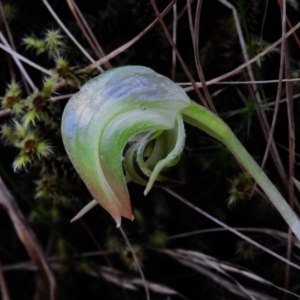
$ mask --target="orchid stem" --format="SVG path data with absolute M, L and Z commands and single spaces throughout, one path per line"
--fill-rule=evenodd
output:
M 223 143 L 231 152 L 234 156 L 249 173 L 269 198 L 270 200 L 287 223 L 299 241 L 300 241 L 300 223 L 299 219 L 275 186 L 269 179 L 261 168 L 247 151 L 227 125 L 217 116 L 207 109 L 192 101 L 191 104 L 183 110 L 183 119 L 188 123 L 202 130 Z

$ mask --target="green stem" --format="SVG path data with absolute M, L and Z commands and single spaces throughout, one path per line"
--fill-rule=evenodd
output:
M 279 192 L 260 167 L 246 150 L 228 126 L 217 116 L 205 108 L 192 101 L 190 105 L 183 110 L 183 118 L 188 123 L 199 128 L 223 143 L 224 143 L 235 157 L 244 167 L 255 180 L 265 193 L 282 216 L 298 239 L 300 242 L 300 221 L 294 212 Z

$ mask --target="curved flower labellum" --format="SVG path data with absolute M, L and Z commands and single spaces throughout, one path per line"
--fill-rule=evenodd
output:
M 145 185 L 145 195 L 149 192 L 155 181 L 171 181 L 160 174 L 163 169 L 175 165 L 179 160 L 185 141 L 185 136 L 183 120 L 205 132 L 223 143 L 256 181 L 280 213 L 300 242 L 300 220 L 279 192 L 260 167 L 246 150 L 228 126 L 216 115 L 202 106 L 190 100 L 183 89 L 167 78 L 146 67 L 138 66 L 127 66 L 114 69 L 106 72 L 86 83 L 79 92 L 70 99 L 63 113 L 62 126 L 62 135 L 64 144 L 69 157 L 78 173 L 82 178 L 94 199 L 77 214 L 73 220 L 78 219 L 98 203 L 110 213 L 119 227 L 121 223 L 121 216 L 133 220 L 132 210 L 126 183 L 132 180 Z
M 121 216 L 133 220 L 132 210 L 126 183 L 131 180 L 146 185 L 145 194 L 149 192 L 155 181 L 164 181 L 169 180 L 159 174 L 165 168 L 176 164 L 179 159 L 184 145 L 185 136 L 181 111 L 190 104 L 190 100 L 183 89 L 166 77 L 159 74 L 148 68 L 140 66 L 126 66 L 107 71 L 86 83 L 68 102 L 64 111 L 61 128 L 64 145 L 68 155 L 76 170 L 86 185 L 95 200 L 88 204 L 73 220 L 77 219 L 97 204 L 101 205 L 115 219 L 118 228 L 121 223 Z

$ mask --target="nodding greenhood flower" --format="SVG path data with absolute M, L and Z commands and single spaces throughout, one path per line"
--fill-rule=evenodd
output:
M 177 163 L 184 147 L 185 135 L 183 120 L 197 127 L 225 144 L 236 158 L 257 182 L 267 195 L 300 240 L 300 222 L 295 214 L 265 174 L 241 144 L 226 124 L 217 116 L 208 110 L 189 99 L 184 90 L 166 77 L 159 74 L 148 68 L 140 66 L 127 66 L 117 68 L 107 71 L 86 83 L 77 94 L 70 99 L 63 113 L 62 126 L 62 137 L 68 155 L 78 173 L 95 199 L 80 211 L 73 220 L 78 219 L 94 206 L 99 204 L 110 213 L 119 227 L 121 223 L 121 216 L 133 220 L 133 216 L 127 186 L 127 182 L 131 180 L 146 185 L 145 195 L 149 192 L 155 181 L 169 181 L 160 174 L 162 170 Z
M 131 178 L 138 183 L 147 184 L 145 194 L 150 190 L 155 180 L 167 180 L 159 174 L 164 168 L 176 164 L 184 146 L 185 137 L 181 112 L 191 102 L 182 88 L 173 83 L 170 79 L 156 73 L 149 68 L 137 66 L 119 67 L 108 71 L 86 83 L 78 93 L 71 98 L 64 111 L 62 123 L 62 135 L 66 150 L 75 168 L 87 186 L 94 199 L 112 215 L 119 227 L 121 220 L 121 216 L 132 220 L 133 216 L 124 174 L 122 164 L 124 162 L 127 179 Z M 144 154 L 148 144 L 156 140 L 149 158 L 145 159 Z M 123 157 L 124 148 L 129 144 L 129 148 Z

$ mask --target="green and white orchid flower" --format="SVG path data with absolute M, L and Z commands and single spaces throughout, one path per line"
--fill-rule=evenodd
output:
M 70 99 L 63 113 L 62 126 L 62 135 L 64 144 L 69 157 L 94 199 L 75 216 L 74 220 L 78 219 L 94 206 L 99 204 L 110 213 L 119 227 L 121 223 L 121 216 L 133 220 L 133 216 L 127 186 L 127 182 L 131 180 L 146 185 L 144 195 L 149 192 L 155 181 L 169 181 L 160 174 L 162 170 L 177 163 L 183 149 L 185 140 L 184 121 L 199 128 L 225 144 L 236 158 L 245 168 L 261 187 L 296 235 L 300 241 L 300 223 L 298 218 L 281 195 L 262 170 L 241 144 L 227 125 L 217 116 L 205 108 L 190 100 L 184 90 L 166 77 L 159 74 L 148 68 L 140 66 L 127 66 L 117 68 L 107 71 L 86 83 L 77 94 Z

